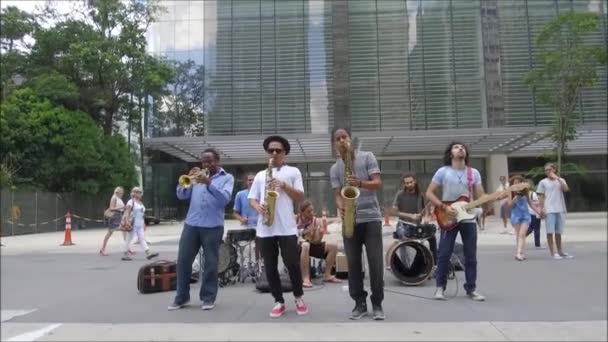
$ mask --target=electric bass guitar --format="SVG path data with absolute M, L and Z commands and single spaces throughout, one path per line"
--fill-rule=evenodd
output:
M 526 181 L 525 183 L 519 183 L 511 186 L 505 190 L 497 191 L 489 195 L 485 195 L 474 201 L 469 202 L 469 195 L 462 195 L 454 201 L 445 203 L 456 211 L 456 215 L 452 216 L 447 210 L 437 206 L 434 211 L 438 225 L 441 230 L 447 231 L 451 230 L 464 220 L 470 220 L 475 219 L 477 213 L 472 209 L 487 203 L 502 199 L 508 196 L 510 192 L 516 192 L 521 191 L 529 187 L 529 185 Z

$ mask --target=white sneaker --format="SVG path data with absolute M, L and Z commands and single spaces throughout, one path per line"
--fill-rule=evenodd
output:
M 215 304 L 213 303 L 203 303 L 201 307 L 201 309 L 206 311 L 208 310 L 212 310 L 215 306 Z
M 575 257 L 567 253 L 564 253 L 560 255 L 562 257 L 560 258 L 567 259 L 572 259 Z
M 558 260 L 564 259 L 563 258 L 563 257 L 556 253 L 556 254 L 553 255 L 553 259 Z
M 434 299 L 437 300 L 445 300 L 446 298 L 444 294 L 444 291 L 442 287 L 437 287 L 434 295 Z

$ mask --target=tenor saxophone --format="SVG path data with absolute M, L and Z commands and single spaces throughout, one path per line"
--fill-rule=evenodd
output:
M 341 195 L 343 199 L 344 213 L 344 217 L 342 221 L 342 232 L 344 237 L 351 238 L 354 232 L 355 218 L 355 204 L 356 200 L 360 195 L 360 190 L 356 187 L 347 184 L 348 177 L 352 176 L 352 157 L 353 153 L 350 142 L 345 142 L 340 150 L 342 158 L 344 162 L 344 181 L 345 185 L 341 190 Z
M 276 208 L 276 201 L 279 196 L 279 192 L 271 188 L 270 183 L 272 179 L 272 159 L 270 159 L 268 165 L 266 172 L 265 185 L 265 195 L 264 195 L 266 207 L 266 212 L 264 216 L 264 224 L 267 226 L 272 226 L 274 219 L 275 212 Z

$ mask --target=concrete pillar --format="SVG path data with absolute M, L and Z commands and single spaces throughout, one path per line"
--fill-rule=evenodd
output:
M 504 176 L 508 178 L 509 173 L 508 168 L 508 159 L 506 154 L 490 154 L 488 158 L 486 158 L 486 168 L 487 172 L 486 177 L 486 193 L 493 193 L 497 189 L 500 184 L 499 179 L 500 176 Z M 499 202 L 494 202 L 494 207 L 497 218 L 500 214 L 499 207 Z

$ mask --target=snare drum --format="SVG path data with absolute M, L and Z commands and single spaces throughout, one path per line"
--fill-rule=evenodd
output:
M 410 239 L 416 239 L 421 240 L 428 239 L 434 236 L 436 232 L 436 226 L 432 224 L 415 224 L 400 220 L 397 226 L 397 230 L 396 234 L 400 240 L 405 238 Z

